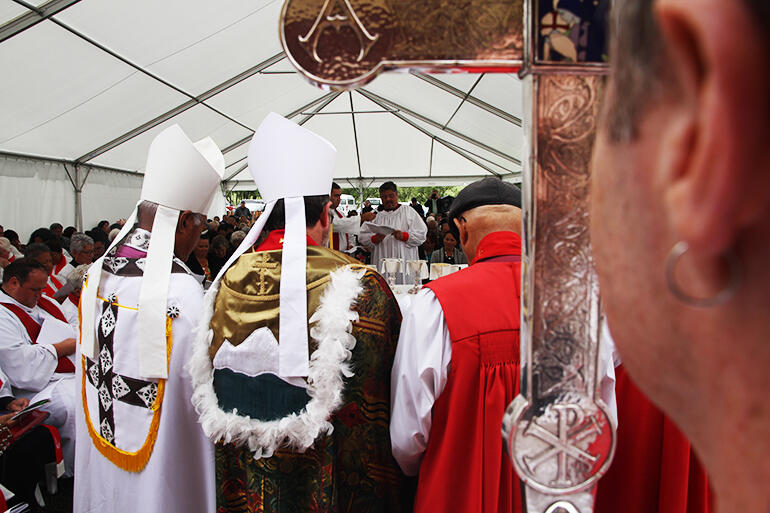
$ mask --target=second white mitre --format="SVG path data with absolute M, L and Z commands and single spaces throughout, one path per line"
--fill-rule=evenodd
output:
M 143 379 L 164 379 L 168 377 L 165 333 L 168 287 L 173 256 L 176 227 L 180 212 L 188 210 L 200 214 L 207 214 L 224 173 L 225 163 L 223 155 L 212 139 L 208 137 L 194 143 L 189 139 L 179 125 L 172 125 L 156 136 L 149 149 L 144 181 L 138 205 L 145 200 L 158 204 L 147 254 L 142 285 L 140 291 L 138 320 L 140 351 L 139 371 Z M 94 326 L 96 302 L 103 257 L 91 266 L 81 300 L 82 326 Z M 81 353 L 93 359 L 95 351 L 94 329 L 82 330 Z M 136 223 L 137 211 L 136 207 L 109 249 L 121 242 Z

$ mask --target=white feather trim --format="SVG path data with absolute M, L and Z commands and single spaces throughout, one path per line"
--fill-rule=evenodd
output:
M 219 406 L 213 383 L 213 369 L 209 354 L 213 333 L 209 326 L 219 286 L 216 282 L 208 291 L 204 299 L 204 310 L 198 326 L 192 356 L 187 366 L 194 387 L 192 401 L 205 434 L 214 442 L 220 441 L 248 447 L 256 459 L 271 456 L 277 448 L 288 447 L 303 453 L 320 435 L 332 432 L 331 415 L 341 406 L 345 378 L 354 375 L 348 364 L 357 340 L 351 335 L 353 322 L 358 321 L 358 314 L 351 308 L 363 290 L 361 279 L 366 271 L 343 267 L 330 273 L 330 282 L 324 291 L 318 308 L 310 318 L 310 335 L 319 345 L 310 357 L 307 392 L 311 399 L 300 413 L 271 421 L 262 421 L 237 415 L 237 411 L 225 412 Z

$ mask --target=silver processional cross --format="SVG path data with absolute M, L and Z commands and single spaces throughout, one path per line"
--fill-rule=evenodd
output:
M 523 160 L 524 233 L 521 338 L 522 365 L 521 393 L 507 409 L 502 431 L 514 467 L 525 484 L 525 504 L 530 513 L 590 513 L 593 509 L 593 489 L 610 464 L 615 444 L 615 429 L 598 394 L 600 304 L 588 233 L 587 205 L 591 155 L 607 61 L 606 40 L 610 0 L 421 0 L 285 0 L 281 16 L 280 37 L 288 58 L 309 81 L 325 89 L 348 90 L 363 86 L 383 70 L 518 72 L 525 86 L 525 156 Z M 372 94 L 362 88 L 361 93 L 372 100 Z

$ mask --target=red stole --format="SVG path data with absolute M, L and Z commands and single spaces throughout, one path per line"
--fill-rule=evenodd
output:
M 18 318 L 25 328 L 34 345 L 37 343 L 37 339 L 41 330 L 41 325 L 36 322 L 29 314 L 17 305 L 10 303 L 0 303 L 0 304 L 11 312 Z M 41 297 L 38 302 L 38 306 L 58 320 L 66 323 L 67 320 L 57 306 L 53 305 L 47 298 Z M 56 368 L 56 372 L 66 373 L 75 371 L 74 365 L 66 356 L 58 357 L 58 363 Z
M 67 261 L 63 254 L 62 255 L 59 261 L 53 269 L 51 274 L 54 275 L 58 275 L 67 264 Z
M 52 269 L 52 273 L 48 276 L 49 280 L 44 289 L 43 294 L 52 298 L 54 295 L 63 285 L 54 275 Z
M 257 247 L 256 251 L 282 250 L 284 242 L 285 230 L 279 229 L 270 232 L 265 240 Z M 318 244 L 310 237 L 306 235 L 306 246 L 317 246 Z
M 594 513 L 645 513 L 649 512 L 666 513 L 707 513 L 713 510 L 707 475 L 691 448 L 688 440 L 678 429 L 633 383 L 622 365 L 616 368 L 616 394 L 618 409 L 618 443 L 612 464 L 606 475 L 598 482 Z
M 62 255 L 59 261 L 51 271 L 49 275 L 49 282 L 44 289 L 43 294 L 52 298 L 56 292 L 64 285 L 58 278 L 57 276 L 67 264 L 66 258 Z
M 340 251 L 340 234 L 332 229 L 332 249 Z M 340 218 L 344 217 L 343 216 L 342 214 L 335 209 L 333 212 L 335 214 Z
M 520 357 L 519 339 L 520 311 L 521 263 L 508 260 L 477 262 L 466 269 L 427 284 L 441 304 L 452 343 L 451 370 L 445 387 L 432 408 L 432 425 L 427 449 L 421 464 L 417 495 L 414 509 L 415 513 L 442 511 L 475 512 L 479 513 L 522 512 L 520 483 L 504 450 L 500 430 L 504 411 L 519 391 Z M 486 258 L 520 255 L 521 240 L 514 232 L 495 232 L 481 240 L 477 254 Z M 470 291 L 484 291 L 470 299 Z

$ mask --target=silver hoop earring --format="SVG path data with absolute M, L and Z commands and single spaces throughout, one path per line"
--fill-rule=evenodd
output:
M 679 260 L 689 249 L 688 243 L 684 241 L 679 241 L 672 247 L 667 256 L 665 264 L 665 277 L 668 290 L 676 299 L 689 306 L 701 308 L 712 308 L 724 304 L 732 298 L 740 285 L 742 278 L 741 267 L 736 255 L 732 250 L 728 252 L 726 256 L 730 271 L 730 280 L 726 287 L 712 297 L 704 298 L 696 298 L 684 292 L 676 282 L 674 275 L 675 268 Z

